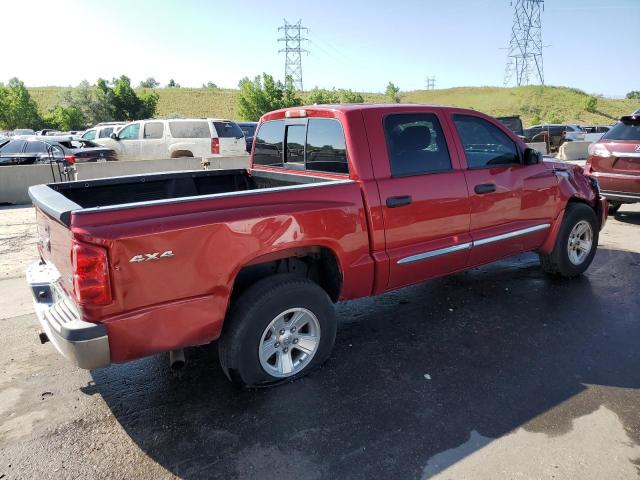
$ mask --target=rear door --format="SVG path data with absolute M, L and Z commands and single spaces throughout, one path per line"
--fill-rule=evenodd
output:
M 148 121 L 143 124 L 142 140 L 141 142 L 140 153 L 151 159 L 161 159 L 167 157 L 167 151 L 165 137 L 165 122 L 159 121 Z
M 522 159 L 523 153 L 516 142 L 502 129 L 486 118 L 466 112 L 452 115 L 451 120 L 457 132 L 457 147 L 464 157 L 465 175 L 471 207 L 470 227 L 473 246 L 469 258 L 469 266 L 479 265 L 538 247 L 547 236 L 550 225 L 555 216 L 558 191 L 557 180 L 553 172 L 542 163 L 524 166 Z
M 246 154 L 246 144 L 242 130 L 235 122 L 229 121 L 213 121 L 212 123 L 220 142 L 220 154 L 230 156 Z
M 371 145 L 371 154 L 382 203 L 387 253 L 390 259 L 388 290 L 419 282 L 464 268 L 471 245 L 469 231 L 470 207 L 465 178 L 453 146 L 448 140 L 450 136 L 449 127 L 443 122 L 440 109 L 426 109 L 422 111 L 412 110 L 406 113 L 377 109 L 363 110 L 367 129 L 367 136 L 371 139 L 384 139 L 384 145 Z

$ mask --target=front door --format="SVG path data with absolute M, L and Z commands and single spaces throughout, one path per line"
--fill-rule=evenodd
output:
M 547 236 L 556 212 L 558 186 L 555 174 L 543 164 L 524 165 L 522 153 L 515 142 L 500 128 L 483 117 L 467 114 L 453 114 L 453 122 L 459 138 L 458 148 L 463 151 L 466 165 L 465 174 L 471 206 L 471 216 L 470 227 L 473 245 L 469 259 L 469 266 L 479 265 L 535 248 L 541 244 Z
M 371 137 L 386 138 L 386 148 L 372 148 L 371 153 L 382 204 L 386 242 L 386 251 L 390 261 L 388 290 L 419 282 L 464 268 L 471 244 L 469 233 L 469 202 L 464 175 L 452 146 L 446 140 L 444 127 L 439 109 L 426 109 L 422 112 L 412 108 L 408 113 L 389 112 L 386 116 L 381 110 L 364 110 L 367 131 L 372 130 Z
M 140 134 L 141 126 L 140 122 L 137 122 L 126 125 L 118 134 L 118 143 L 117 141 L 118 157 L 119 160 L 138 160 L 140 151 Z

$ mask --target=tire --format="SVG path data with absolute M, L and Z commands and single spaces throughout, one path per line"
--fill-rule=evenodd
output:
M 616 213 L 620 208 L 622 204 L 619 202 L 613 202 L 611 201 L 609 202 L 608 213 L 612 215 Z
M 549 255 L 539 254 L 542 268 L 547 273 L 569 278 L 577 276 L 585 272 L 591 263 L 597 249 L 599 235 L 598 220 L 594 210 L 586 204 L 578 203 L 569 203 L 566 209 L 563 221 L 553 250 Z M 591 240 L 588 251 L 576 247 L 577 244 L 586 247 L 589 235 Z
M 278 274 L 260 280 L 243 292 L 232 307 L 219 342 L 219 356 L 221 367 L 229 379 L 239 387 L 271 386 L 291 381 L 303 376 L 328 359 L 334 344 L 337 330 L 337 322 L 334 307 L 326 292 L 318 285 L 301 276 L 289 274 Z

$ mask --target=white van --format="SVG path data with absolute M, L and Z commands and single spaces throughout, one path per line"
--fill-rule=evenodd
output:
M 96 139 L 95 143 L 108 146 L 116 151 L 119 160 L 149 160 L 186 157 L 236 156 L 246 156 L 245 141 L 241 130 L 236 123 L 225 119 L 178 119 L 160 120 L 153 119 L 133 122 L 127 124 L 107 139 Z

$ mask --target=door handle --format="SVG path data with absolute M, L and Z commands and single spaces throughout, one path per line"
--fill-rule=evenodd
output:
M 412 203 L 412 197 L 407 195 L 408 196 L 400 196 L 390 197 L 386 199 L 386 204 L 388 208 L 394 208 L 408 205 Z
M 489 183 L 485 184 L 479 184 L 474 187 L 474 190 L 476 194 L 481 194 L 492 193 L 496 191 L 496 185 L 492 183 Z

